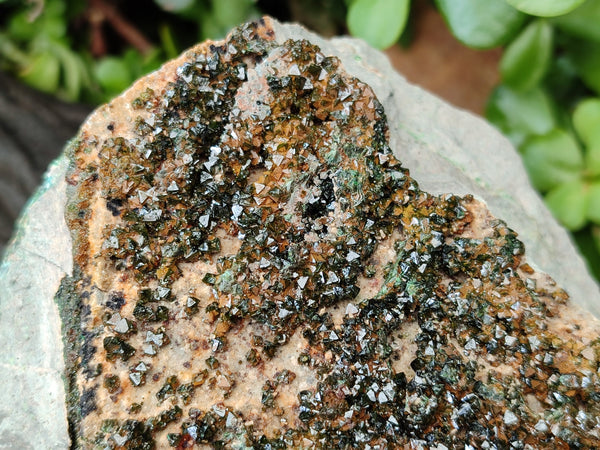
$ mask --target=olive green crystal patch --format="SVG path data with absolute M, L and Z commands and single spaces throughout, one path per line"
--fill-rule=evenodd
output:
M 557 323 L 565 294 L 537 275 L 523 261 L 524 248 L 514 233 L 471 197 L 433 196 L 422 191 L 389 149 L 385 113 L 369 87 L 344 73 L 339 62 L 304 40 L 276 44 L 270 25 L 261 22 L 239 27 L 223 43 L 200 45 L 144 85 L 140 84 L 100 112 L 82 132 L 72 156 L 68 215 L 79 272 L 71 282 L 67 307 L 71 336 L 69 400 L 73 438 L 80 448 L 145 449 L 210 445 L 216 448 L 386 448 L 471 445 L 476 448 L 592 447 L 598 444 L 598 334 L 584 343 L 581 332 L 565 339 Z

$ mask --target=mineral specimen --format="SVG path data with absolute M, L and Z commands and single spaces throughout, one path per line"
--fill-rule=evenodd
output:
M 525 262 L 523 246 L 511 229 L 491 216 L 483 204 L 469 196 L 433 195 L 423 192 L 390 150 L 385 112 L 369 86 L 345 73 L 338 60 L 303 39 L 276 44 L 269 19 L 235 29 L 225 41 L 197 46 L 95 113 L 88 121 L 71 147 L 67 215 L 74 244 L 75 273 L 64 279 L 58 296 L 66 345 L 69 423 L 75 447 L 130 449 L 211 447 L 222 448 L 592 448 L 600 446 L 599 328 L 594 320 L 577 315 L 567 305 L 567 295 Z

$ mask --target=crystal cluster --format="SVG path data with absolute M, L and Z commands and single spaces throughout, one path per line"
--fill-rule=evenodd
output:
M 96 114 L 73 145 L 67 218 L 74 240 L 75 275 L 63 283 L 61 298 L 69 368 L 69 414 L 72 437 L 81 448 L 143 449 L 210 445 L 216 448 L 455 448 L 592 448 L 599 444 L 598 332 L 573 327 L 566 336 L 560 316 L 567 295 L 524 263 L 524 248 L 511 230 L 471 197 L 433 196 L 422 191 L 389 149 L 384 111 L 369 87 L 344 73 L 338 61 L 307 41 L 277 42 L 269 24 L 263 21 L 238 28 L 222 43 L 200 45 Z

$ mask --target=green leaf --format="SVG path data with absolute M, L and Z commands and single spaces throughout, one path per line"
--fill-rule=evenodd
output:
M 16 43 L 9 37 L 7 33 L 0 32 L 0 54 L 3 60 L 1 63 L 2 68 L 8 62 L 12 65 L 23 67 L 27 66 L 29 64 L 30 56 L 26 52 L 22 51 Z
M 201 39 L 221 39 L 235 26 L 252 18 L 257 15 L 257 11 L 252 0 L 212 0 L 211 5 L 211 9 L 207 10 L 203 7 L 203 3 L 198 3 L 195 8 L 196 10 L 196 15 L 200 20 L 200 35 Z
M 200 16 L 200 27 L 201 31 L 200 35 L 202 40 L 210 39 L 215 40 L 223 38 L 226 34 L 227 30 L 219 24 L 218 24 L 216 20 L 213 20 L 212 15 L 208 14 L 203 14 L 205 15 Z
M 54 93 L 58 88 L 60 80 L 60 64 L 55 55 L 48 52 L 44 52 L 35 56 L 30 65 L 24 69 L 24 71 L 20 73 L 20 78 L 27 84 L 35 88 L 48 93 Z
M 600 142 L 596 142 L 596 143 L 587 147 L 585 154 L 585 165 L 586 173 L 591 176 L 600 176 Z
M 547 71 L 551 58 L 553 47 L 553 30 L 546 20 L 539 19 L 530 23 L 507 48 L 502 57 L 500 64 L 500 70 L 503 82 L 514 89 L 521 90 L 528 90 L 540 82 Z
M 383 49 L 388 47 L 395 43 L 399 38 L 406 24 L 409 8 L 410 0 L 355 0 L 348 9 L 347 22 L 350 33 L 365 40 L 372 46 L 376 48 Z
M 32 40 L 35 37 L 39 30 L 39 26 L 41 21 L 39 17 L 37 21 L 32 21 L 29 19 L 29 15 L 27 11 L 22 11 L 14 15 L 13 15 L 8 23 L 8 34 L 14 39 L 25 42 Z
M 547 191 L 559 185 L 580 178 L 583 167 L 583 160 L 581 152 L 573 136 L 562 130 L 556 129 L 543 136 L 535 136 L 525 142 L 522 149 L 524 162 L 532 182 L 537 189 L 543 192 Z
M 159 69 L 161 65 L 165 60 L 165 56 L 161 50 L 157 48 L 155 48 L 143 57 L 140 76 L 144 75 L 155 70 Z M 140 78 L 137 76 L 133 78 Z
M 587 0 L 585 3 L 568 14 L 552 19 L 552 23 L 568 34 L 579 37 L 600 42 L 600 0 Z
M 600 98 L 591 98 L 582 101 L 578 104 L 573 114 L 573 124 L 580 138 L 586 145 L 590 146 L 596 143 L 600 146 Z
M 14 15 L 8 23 L 8 29 L 11 36 L 18 40 L 25 42 L 30 41 L 36 37 L 50 38 L 59 39 L 65 36 L 67 28 L 67 20 L 65 14 L 66 3 L 62 1 L 46 2 L 40 15 L 33 20 L 30 18 L 30 10 L 24 10 Z
M 166 24 L 159 25 L 159 34 L 161 43 L 165 53 L 167 59 L 174 59 L 179 53 L 172 31 L 170 26 Z
M 531 135 L 542 135 L 551 131 L 556 125 L 556 120 L 553 112 L 552 101 L 545 91 L 538 87 L 525 92 L 515 91 L 506 86 L 500 85 L 491 93 L 486 110 L 486 117 L 493 123 L 518 147 Z
M 43 22 L 41 23 L 42 27 L 40 31 L 38 28 L 38 32 L 46 35 L 50 38 L 55 39 L 60 39 L 65 37 L 67 30 L 67 23 L 65 18 L 60 16 L 47 16 Z
M 565 14 L 573 10 L 582 4 L 584 0 L 505 0 L 510 4 L 519 10 L 525 13 L 536 16 L 549 17 L 557 16 Z
M 61 93 L 61 97 L 69 101 L 74 101 L 78 100 L 83 81 L 86 77 L 86 69 L 79 55 L 60 43 L 55 43 L 52 47 L 53 51 L 59 59 L 61 63 L 64 83 L 64 88 Z
M 569 53 L 582 79 L 586 85 L 600 95 L 600 43 L 591 41 L 578 40 L 571 43 L 568 48 Z
M 505 44 L 517 31 L 523 23 L 525 16 L 503 0 L 435 0 L 437 5 L 454 36 L 465 45 L 477 48 L 490 48 Z
M 104 91 L 110 96 L 118 94 L 128 87 L 132 80 L 131 72 L 126 63 L 121 59 L 114 57 L 105 57 L 96 64 L 94 73 L 98 82 Z
M 146 54 L 142 55 L 138 50 L 131 48 L 126 50 L 121 59 L 126 65 L 132 79 L 136 79 L 158 68 L 164 59 L 161 49 L 154 48 Z
M 195 0 L 154 0 L 157 5 L 164 10 L 170 12 L 176 12 L 184 10 L 190 8 L 194 4 Z
M 137 78 L 142 75 L 141 69 L 143 57 L 141 53 L 137 50 L 133 48 L 128 48 L 122 55 L 119 59 L 127 66 L 129 72 L 133 78 Z
M 220 25 L 228 29 L 229 29 L 245 21 L 254 11 L 254 2 L 250 0 L 212 0 L 214 17 Z
M 581 229 L 586 224 L 589 200 L 589 192 L 582 180 L 578 179 L 558 186 L 546 195 L 545 200 L 548 207 L 556 218 L 568 229 L 574 231 Z
M 598 225 L 600 225 L 600 181 L 596 181 L 590 185 L 589 192 L 589 203 L 587 213 L 587 217 L 593 222 Z

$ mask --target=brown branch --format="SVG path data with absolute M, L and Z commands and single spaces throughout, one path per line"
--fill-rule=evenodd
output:
M 87 17 L 91 27 L 90 35 L 90 51 L 96 59 L 103 56 L 108 52 L 103 30 L 103 24 L 105 20 L 104 15 L 96 9 L 90 8 L 87 13 Z
M 89 13 L 90 21 L 93 27 L 98 27 L 98 25 L 94 25 L 105 21 L 109 23 L 116 32 L 127 42 L 143 54 L 147 54 L 152 50 L 153 46 L 151 42 L 132 24 L 124 18 L 114 6 L 102 0 L 90 0 Z M 99 41 L 103 43 L 104 39 L 100 36 Z M 97 35 L 93 36 L 98 39 Z

